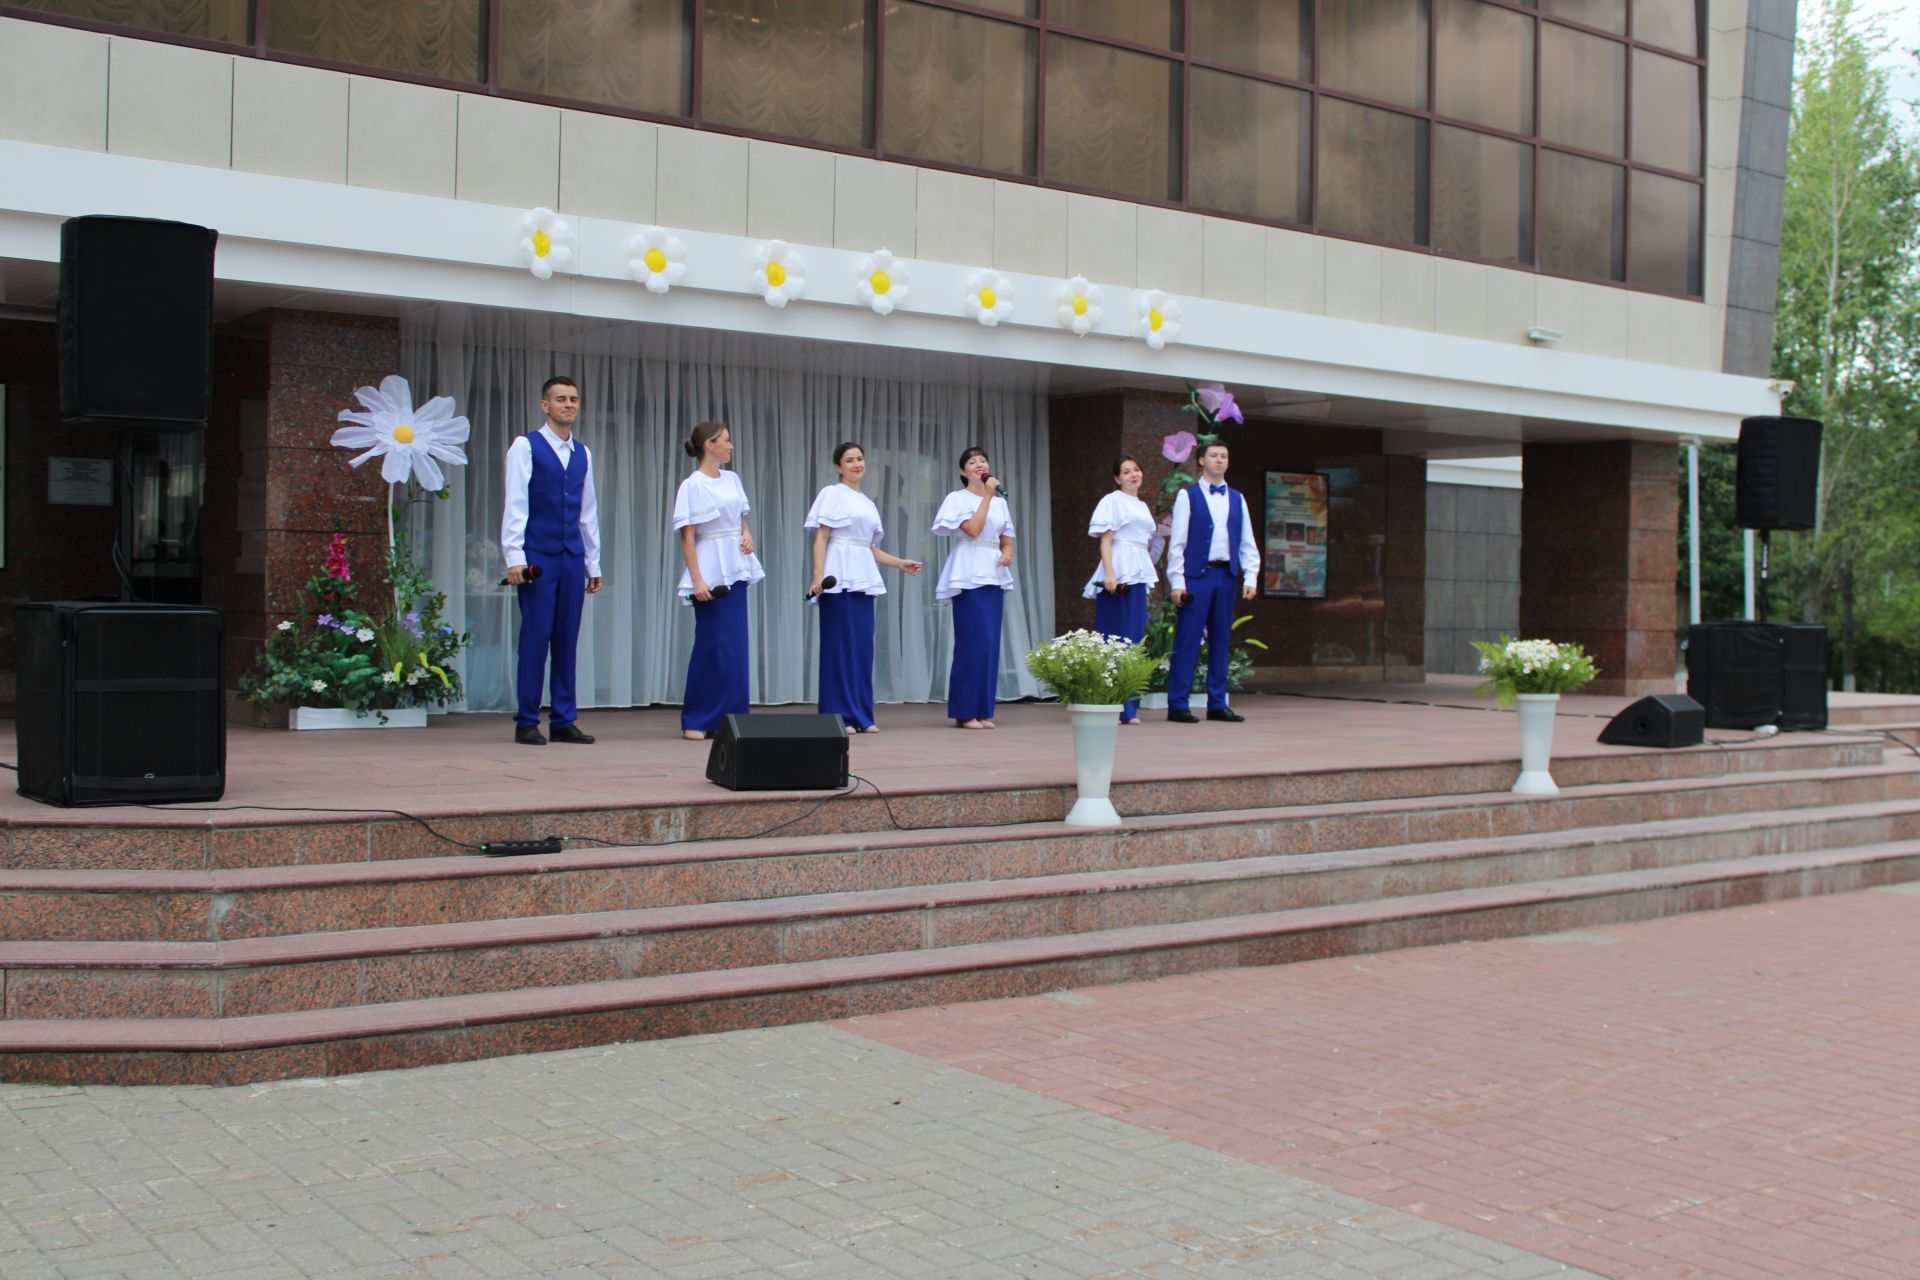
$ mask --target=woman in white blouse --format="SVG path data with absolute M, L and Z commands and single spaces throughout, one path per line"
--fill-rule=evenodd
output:
M 683 737 L 696 740 L 709 736 L 729 715 L 749 712 L 749 640 L 746 586 L 764 578 L 746 520 L 749 504 L 737 474 L 720 469 L 732 459 L 734 448 L 727 426 L 710 422 L 697 425 L 683 447 L 699 466 L 679 486 L 673 516 L 685 566 L 678 590 L 682 602 L 694 608 L 695 637 L 683 699 Z
M 1137 641 L 1145 636 L 1148 596 L 1158 579 L 1149 546 L 1157 524 L 1148 505 L 1137 496 L 1145 475 L 1137 460 L 1126 456 L 1113 469 L 1117 488 L 1100 500 L 1091 518 L 1088 533 L 1099 540 L 1100 560 L 1082 595 L 1095 600 L 1095 631 Z M 1139 724 L 1137 700 L 1126 703 L 1121 718 L 1123 724 Z
M 878 507 L 860 489 L 868 466 L 861 445 L 847 441 L 834 448 L 833 461 L 840 480 L 820 490 L 806 518 L 805 527 L 813 531 L 809 599 L 817 603 L 820 613 L 819 712 L 842 715 L 848 732 L 877 733 L 873 705 L 874 622 L 876 597 L 887 592 L 877 567 L 884 565 L 917 576 L 923 564 L 879 550 L 878 544 L 884 532 Z
M 954 540 L 935 592 L 938 600 L 953 606 L 953 651 L 949 679 L 948 714 L 960 729 L 992 729 L 998 679 L 1004 594 L 1015 588 L 1011 568 L 1015 532 L 1006 500 L 998 495 L 1000 485 L 983 450 L 973 445 L 962 453 L 959 466 L 965 486 L 947 495 L 938 512 L 931 532 Z

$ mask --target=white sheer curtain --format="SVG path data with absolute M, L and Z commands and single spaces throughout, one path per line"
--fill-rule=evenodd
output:
M 699 420 L 728 422 L 737 442 L 734 463 L 754 507 L 749 518 L 769 578 L 752 590 L 755 703 L 812 702 L 816 696 L 818 623 L 802 603 L 809 563 L 803 519 L 818 488 L 832 481 L 831 448 L 847 438 L 863 443 L 870 463 L 864 490 L 881 509 L 888 551 L 927 562 L 918 580 L 890 571 L 876 619 L 876 696 L 885 703 L 944 699 L 951 623 L 932 596 L 945 543 L 927 532 L 940 501 L 958 483 L 956 458 L 971 443 L 985 448 L 1015 492 L 1017 589 L 1007 603 L 999 691 L 1003 699 L 1038 693 L 1022 655 L 1053 630 L 1046 400 L 1037 375 L 1008 373 L 1005 366 L 936 366 L 935 380 L 903 380 L 914 352 L 814 351 L 806 344 L 551 316 L 422 304 L 402 312 L 402 370 L 420 396 L 451 394 L 473 425 L 466 469 L 450 469 L 451 498 L 414 507 L 410 524 L 436 579 L 449 594 L 448 621 L 474 635 L 464 667 L 468 710 L 499 711 L 513 707 L 513 648 L 517 622 L 498 547 L 504 453 L 514 437 L 539 426 L 539 386 L 553 372 L 575 378 L 585 401 L 578 432 L 594 458 L 607 588 L 587 603 L 580 650 L 579 695 L 582 706 L 621 707 L 681 701 L 692 632 L 691 613 L 671 596 L 683 564 L 668 518 L 677 486 L 691 465 L 679 443 Z M 897 375 L 882 378 L 846 372 L 865 363 Z

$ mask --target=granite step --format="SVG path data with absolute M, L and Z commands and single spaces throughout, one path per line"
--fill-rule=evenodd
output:
M 1067 828 L 1055 823 L 1027 823 L 995 828 L 942 828 L 578 850 L 532 858 L 430 858 L 217 871 L 0 870 L 0 940 L 20 941 L 204 942 L 562 915 L 977 880 L 1002 880 L 1078 872 L 1619 826 L 1700 816 L 1786 813 L 1805 808 L 1920 801 L 1920 761 L 1894 758 L 1873 767 L 1723 776 L 1711 779 L 1631 783 L 1573 789 L 1551 798 L 1492 794 L 1330 804 L 1137 818 L 1117 831 Z
M 1289 962 L 1452 942 L 1590 929 L 1625 921 L 1880 885 L 1920 877 L 1920 842 L 1904 842 L 1699 863 L 1092 932 L 319 1010 L 236 1017 L 0 1021 L 0 1079 L 119 1083 L 228 1083 L 358 1072 L 636 1039 L 658 1038 L 1137 980 L 1204 969 Z
M 761 965 L 1069 934 L 1515 884 L 1920 839 L 1920 799 L 1755 815 L 1737 814 L 1527 835 L 1197 862 L 998 880 L 980 880 L 662 907 L 198 943 L 0 942 L 5 1019 L 240 1016 Z

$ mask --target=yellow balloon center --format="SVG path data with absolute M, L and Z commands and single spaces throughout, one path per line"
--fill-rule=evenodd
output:
M 401 444 L 408 444 L 413 442 L 415 434 L 412 428 L 404 423 L 393 427 L 392 436 L 395 441 Z
M 660 249 L 656 247 L 648 249 L 644 255 L 644 260 L 647 267 L 652 273 L 659 273 L 664 271 L 668 264 L 667 255 Z
M 765 273 L 768 284 L 773 287 L 779 287 L 784 285 L 787 275 L 783 265 L 778 262 L 768 262 Z
M 983 309 L 991 310 L 996 306 L 997 296 L 994 289 L 990 287 L 984 287 L 979 292 L 978 298 Z
M 1148 318 L 1150 330 L 1157 332 L 1162 328 L 1164 320 L 1162 313 L 1158 308 L 1150 309 Z
M 552 240 L 548 233 L 542 230 L 536 230 L 531 238 L 536 256 L 543 258 L 548 255 L 552 247 Z
M 1088 310 L 1088 300 L 1083 296 L 1077 295 L 1072 300 L 1071 307 L 1073 314 L 1077 316 L 1084 316 Z
M 891 280 L 889 274 L 883 271 L 874 271 L 870 278 L 870 286 L 875 295 L 884 295 L 890 292 L 891 286 Z

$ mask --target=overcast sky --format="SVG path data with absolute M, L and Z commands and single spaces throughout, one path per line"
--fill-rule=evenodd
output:
M 1897 103 L 1920 105 L 1920 63 L 1916 63 L 1910 51 L 1920 46 L 1920 0 L 1858 0 L 1856 12 L 1877 18 L 1895 46 L 1881 59 L 1890 74 L 1890 96 Z M 1920 133 L 1920 119 L 1909 109 L 1902 107 L 1896 112 L 1911 131 Z M 1818 9 L 1816 4 L 1802 3 L 1800 13 L 1801 24 L 1809 22 Z

